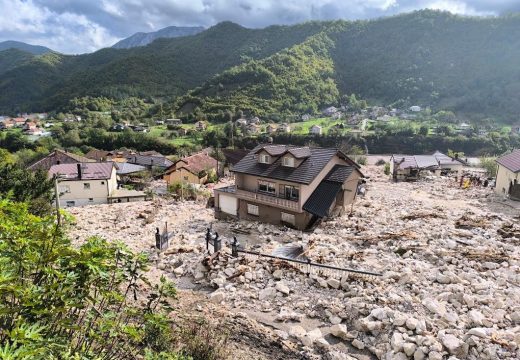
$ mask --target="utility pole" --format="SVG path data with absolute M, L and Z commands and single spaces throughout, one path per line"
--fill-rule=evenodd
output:
M 59 198 L 58 179 L 58 174 L 54 175 L 55 195 L 55 204 L 57 216 L 57 223 L 58 227 L 61 227 L 61 218 L 60 207 Z
M 231 146 L 233 150 L 235 149 L 234 146 L 234 123 L 231 119 Z

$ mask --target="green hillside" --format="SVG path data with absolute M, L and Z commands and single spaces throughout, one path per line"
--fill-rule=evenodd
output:
M 75 56 L 48 54 L 17 62 L 10 61 L 4 52 L 0 52 L 0 64 L 9 64 L 0 74 L 0 111 L 17 110 L 51 110 L 64 105 L 72 98 L 83 96 L 103 96 L 119 99 L 130 96 L 167 101 L 166 107 L 178 112 L 201 111 L 211 115 L 227 110 L 247 110 L 255 114 L 286 113 L 298 114 L 336 103 L 339 96 L 353 93 L 373 103 L 388 105 L 394 103 L 399 106 L 419 105 L 436 109 L 446 109 L 481 118 L 490 116 L 515 121 L 520 108 L 520 66 L 520 15 L 491 18 L 462 17 L 443 12 L 426 10 L 397 16 L 368 21 L 311 22 L 292 26 L 274 26 L 263 29 L 247 29 L 229 22 L 219 24 L 194 36 L 158 40 L 147 46 L 124 50 L 104 49 L 91 54 Z
M 35 110 L 42 107 L 47 110 L 66 104 L 72 98 L 87 95 L 119 98 L 130 96 L 171 98 L 182 94 L 220 72 L 245 61 L 269 56 L 285 48 L 302 42 L 307 38 L 323 29 L 323 24 L 314 22 L 293 26 L 274 26 L 263 29 L 251 30 L 229 22 L 224 22 L 194 36 L 169 39 L 160 39 L 147 46 L 130 49 L 103 49 L 91 54 L 75 56 L 60 55 L 59 61 L 54 64 L 54 69 L 49 69 L 44 59 L 37 59 L 29 64 L 24 64 L 0 76 L 0 110 L 14 109 Z M 4 86 L 17 82 L 19 90 L 12 92 Z M 30 91 L 31 95 L 20 98 L 19 92 Z M 41 69 L 51 71 L 42 78 Z

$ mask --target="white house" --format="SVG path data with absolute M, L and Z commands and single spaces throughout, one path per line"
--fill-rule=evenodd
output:
M 124 189 L 118 189 L 117 176 L 117 168 L 113 162 L 95 163 L 90 162 L 88 163 L 74 163 L 53 165 L 50 169 L 48 173 L 50 177 L 57 176 L 59 184 L 58 189 L 60 193 L 59 198 L 60 206 L 67 207 L 118 202 L 126 202 L 144 200 L 145 196 L 144 192 Z
M 277 131 L 279 132 L 286 133 L 290 133 L 291 129 L 290 125 L 286 123 L 282 123 L 278 128 Z
M 410 111 L 415 112 L 419 112 L 421 111 L 421 107 L 419 106 L 411 106 L 409 109 Z
M 322 133 L 322 127 L 318 125 L 314 125 L 309 129 L 309 133 L 313 135 L 321 135 Z
M 497 159 L 497 173 L 495 191 L 496 193 L 505 195 L 520 201 L 518 197 L 520 194 L 520 149 L 517 149 L 512 152 Z

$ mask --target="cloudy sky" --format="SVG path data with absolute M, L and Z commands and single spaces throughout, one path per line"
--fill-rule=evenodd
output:
M 63 53 L 80 53 L 89 52 L 112 45 L 120 39 L 139 31 L 148 32 L 172 25 L 183 26 L 200 26 L 208 27 L 227 19 L 247 27 L 263 27 L 273 24 L 290 24 L 313 19 L 363 19 L 389 15 L 425 8 L 440 9 L 460 14 L 485 16 L 502 14 L 507 12 L 520 11 L 520 0 L 514 0 L 0 0 L 0 40 L 15 40 L 46 46 Z

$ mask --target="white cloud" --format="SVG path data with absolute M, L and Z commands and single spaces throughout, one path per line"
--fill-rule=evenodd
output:
M 496 15 L 506 11 L 520 10 L 519 0 L 0 0 L 0 40 L 19 40 L 48 46 L 62 52 L 71 53 L 85 52 L 111 45 L 120 39 L 139 31 L 153 31 L 170 25 L 185 26 L 204 26 L 208 27 L 225 20 L 236 22 L 246 27 L 263 27 L 274 24 L 291 24 L 309 20 L 352 19 L 365 19 L 426 8 L 443 10 L 466 15 Z
M 109 30 L 89 19 L 84 15 L 69 12 L 57 13 L 52 11 L 45 7 L 38 6 L 31 0 L 26 1 L 16 0 L 0 0 L 0 6 L 2 10 L 0 22 L 0 40 L 17 40 L 33 44 L 44 45 L 61 52 L 68 53 L 77 53 L 93 51 L 111 45 L 117 41 L 117 37 L 112 36 Z

